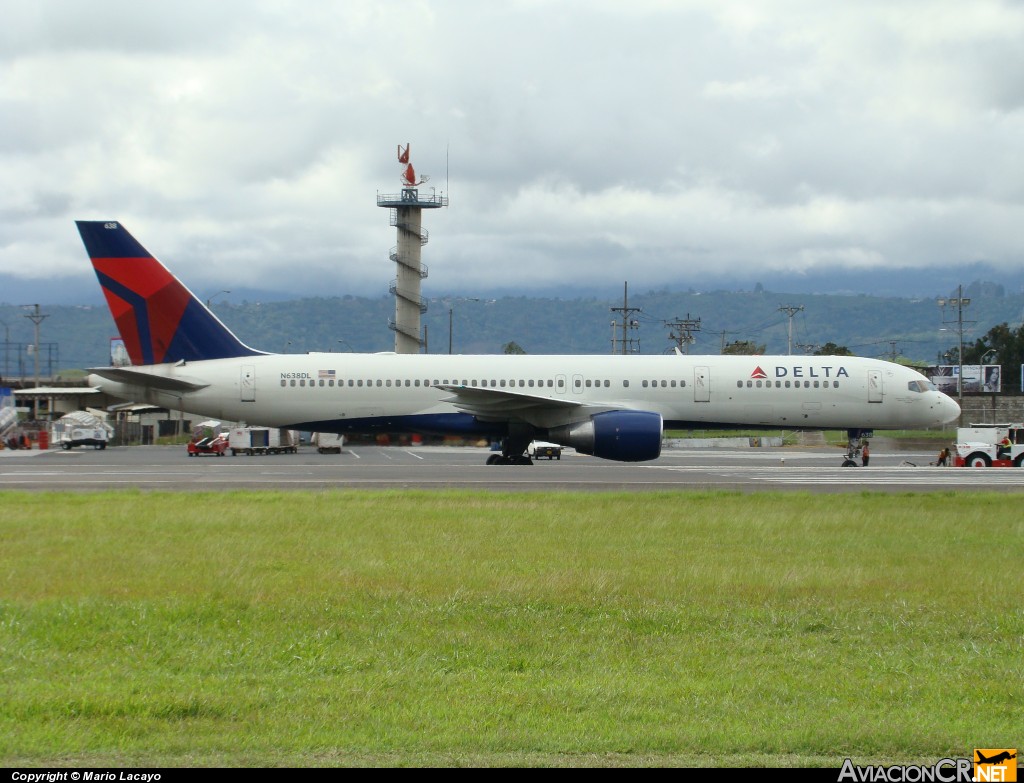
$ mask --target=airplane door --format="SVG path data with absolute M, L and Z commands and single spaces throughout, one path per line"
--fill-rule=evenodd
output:
M 254 365 L 242 365 L 240 372 L 240 401 L 255 401 L 255 369 Z
M 694 367 L 694 402 L 710 402 L 710 369 L 707 367 Z
M 565 394 L 566 379 L 565 375 L 560 374 L 556 376 L 556 389 L 557 393 L 561 394 Z
M 575 395 L 581 395 L 583 391 L 583 379 L 582 375 L 572 375 L 572 393 Z
M 868 372 L 868 403 L 881 403 L 883 398 L 883 384 L 881 371 L 873 370 Z

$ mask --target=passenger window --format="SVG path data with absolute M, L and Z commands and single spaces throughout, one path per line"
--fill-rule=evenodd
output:
M 662 380 L 661 383 L 661 387 L 663 388 L 667 388 L 668 386 L 668 384 L 666 380 Z
M 564 380 L 562 379 L 558 379 L 557 384 L 558 389 L 564 388 Z
M 610 382 L 609 380 L 605 380 L 604 383 L 604 387 L 606 388 L 610 388 Z
M 747 388 L 752 388 L 753 384 L 754 383 L 750 380 L 747 380 L 746 383 Z
M 528 384 L 530 388 L 533 388 L 535 384 L 534 380 L 530 379 L 532 380 L 529 380 Z
M 305 381 L 304 379 L 300 379 L 300 386 L 304 387 L 305 385 Z
M 814 388 L 819 388 L 819 381 L 814 381 L 813 384 Z
M 574 379 L 574 387 L 577 389 L 581 388 L 581 383 L 580 379 L 576 378 L 578 379 Z
M 686 385 L 686 380 L 681 380 L 680 382 L 680 386 L 683 387 L 687 386 Z
M 624 388 L 628 388 L 630 383 L 628 379 L 624 379 L 626 380 L 623 380 L 623 386 Z
M 743 382 L 739 380 L 737 382 L 737 388 L 742 388 L 743 384 Z
M 281 386 L 284 387 L 287 385 L 287 381 L 284 379 L 282 379 L 280 383 Z
M 810 388 L 810 381 L 804 381 L 804 388 Z
M 761 388 L 762 386 L 762 382 L 761 380 L 757 380 L 756 382 L 756 386 L 757 388 Z
M 647 380 L 645 379 L 643 380 L 642 381 L 642 386 L 643 388 L 647 388 L 648 386 L 649 385 Z

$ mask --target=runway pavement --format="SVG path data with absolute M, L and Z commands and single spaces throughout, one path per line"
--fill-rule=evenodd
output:
M 321 455 L 307 445 L 294 455 L 220 457 L 188 457 L 183 446 L 146 446 L 42 452 L 0 451 L 0 489 L 81 491 L 123 488 L 175 491 L 250 489 L 461 488 L 501 491 L 659 491 L 689 489 L 723 489 L 747 492 L 793 490 L 827 493 L 874 491 L 1020 491 L 1024 486 L 1024 470 L 1008 468 L 996 469 L 939 468 L 928 465 L 934 454 L 918 452 L 874 453 L 870 467 L 841 468 L 842 452 L 837 448 L 667 449 L 657 461 L 633 464 L 609 462 L 566 450 L 561 460 L 540 460 L 531 466 L 489 466 L 484 464 L 489 452 L 480 448 L 354 446 L 337 455 Z

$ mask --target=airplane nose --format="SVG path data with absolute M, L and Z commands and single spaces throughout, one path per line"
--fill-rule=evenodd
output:
M 959 418 L 961 414 L 961 407 L 955 400 L 942 392 L 938 392 L 941 398 L 939 408 L 939 413 L 943 424 L 951 422 Z

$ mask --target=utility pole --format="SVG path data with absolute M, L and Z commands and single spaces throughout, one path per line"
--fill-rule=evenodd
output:
M 688 353 L 688 346 L 695 341 L 692 333 L 701 331 L 701 318 L 691 319 L 688 312 L 686 319 L 677 319 L 673 321 L 666 322 L 666 326 L 676 331 L 670 331 L 668 339 L 675 342 L 678 350 L 683 353 Z
M 638 321 L 629 319 L 631 314 L 641 312 L 642 308 L 628 307 L 628 281 L 624 283 L 624 298 L 622 307 L 613 307 L 609 309 L 613 312 L 622 313 L 622 321 L 621 325 L 622 333 L 622 337 L 620 341 L 622 354 L 633 353 L 639 353 L 639 340 L 632 338 L 627 338 L 628 329 L 636 329 L 640 326 Z M 612 342 L 612 354 L 616 353 L 616 341 L 613 335 Z
M 5 380 L 9 380 L 9 360 L 8 362 L 10 337 L 8 324 L 1 320 L 0 322 L 4 327 L 5 331 L 4 352 L 4 369 L 3 376 Z
M 795 314 L 804 310 L 804 305 L 796 306 L 789 305 L 791 306 L 779 306 L 778 310 L 787 314 L 789 320 L 788 329 L 788 354 L 792 356 L 792 340 L 793 336 L 792 331 L 792 322 Z
M 898 354 L 897 348 L 898 342 L 897 340 L 890 340 L 891 351 L 890 352 L 890 360 L 895 363 L 897 358 Z
M 34 313 L 23 316 L 34 322 L 34 345 L 33 352 L 34 356 L 35 380 L 35 387 L 40 388 L 39 372 L 40 323 L 50 315 L 40 313 L 40 304 L 34 305 L 26 305 L 23 307 L 34 307 Z
M 958 336 L 958 376 L 957 380 L 958 394 L 958 401 L 962 407 L 963 395 L 963 336 L 965 323 L 973 325 L 976 321 L 963 321 L 963 308 L 971 304 L 971 299 L 962 297 L 962 285 L 958 285 L 957 297 L 948 299 L 941 298 L 937 300 L 938 305 L 943 308 L 943 323 L 957 323 L 956 329 Z M 955 307 L 957 316 L 955 321 L 945 319 L 945 307 L 947 306 Z
M 712 333 L 714 334 L 720 334 L 721 336 L 720 354 L 724 354 L 724 351 L 726 343 L 726 335 L 733 334 L 738 334 L 738 332 L 722 330 L 718 331 Z

